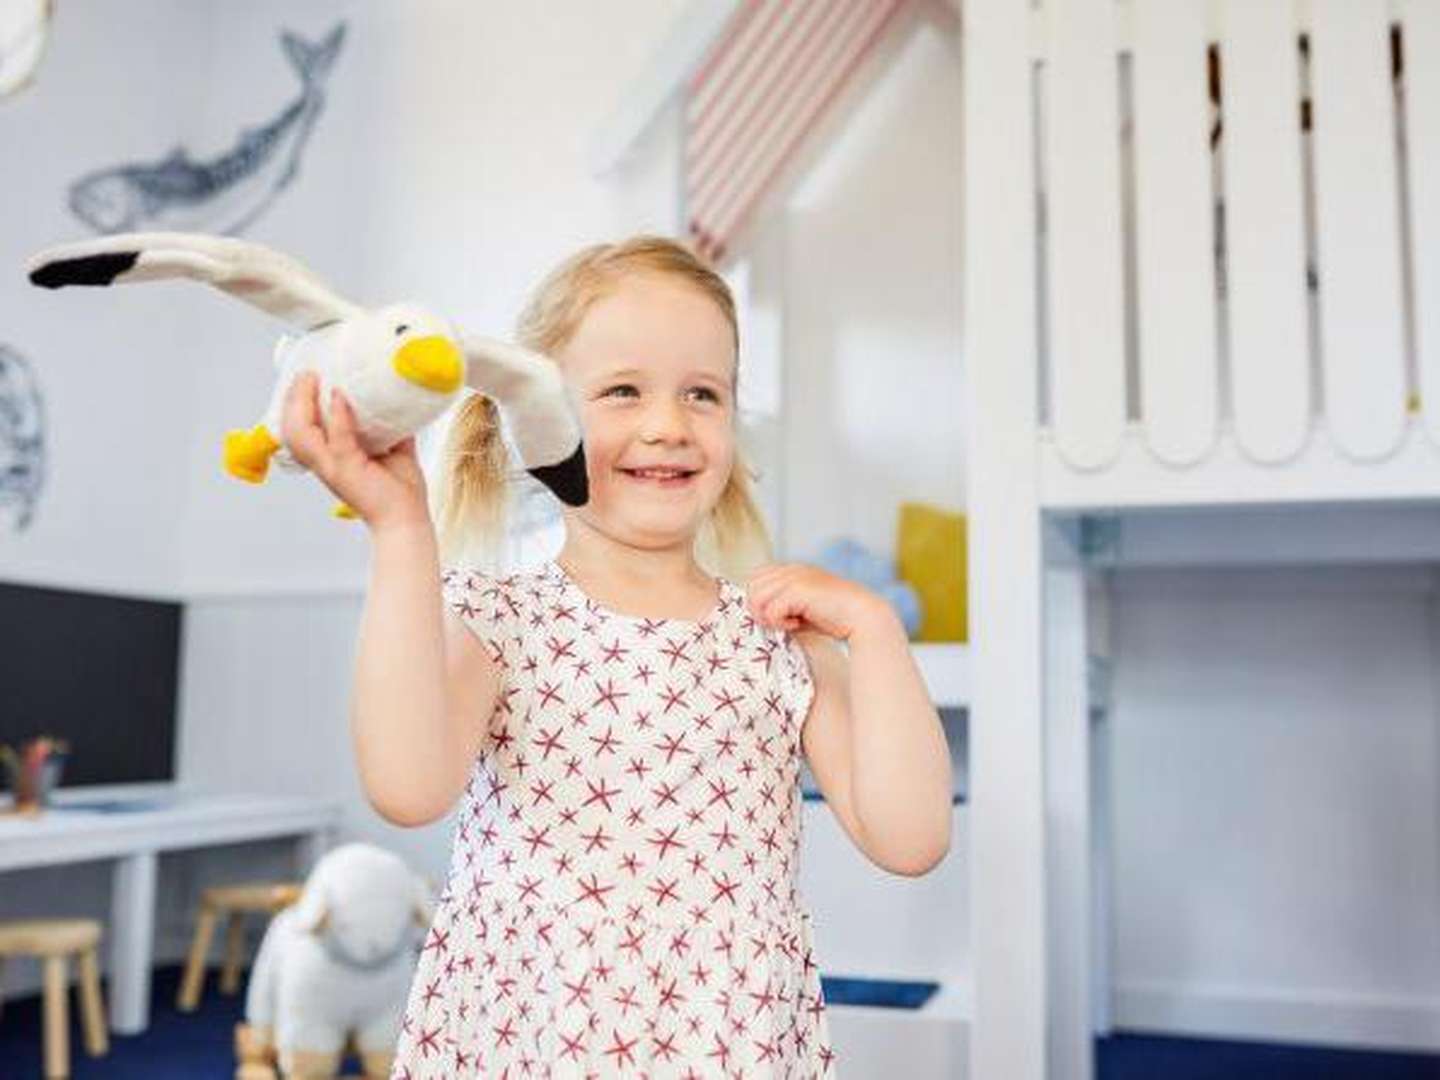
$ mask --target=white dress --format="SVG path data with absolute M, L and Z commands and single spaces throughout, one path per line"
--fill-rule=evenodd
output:
M 722 579 L 718 606 L 702 620 L 644 619 L 607 610 L 589 598 L 557 563 L 501 579 L 463 568 L 444 572 L 444 600 L 484 642 L 504 672 L 487 748 L 475 763 L 457 820 L 451 867 L 413 980 L 393 1074 L 395 1078 L 489 1077 L 812 1078 L 835 1075 L 810 918 L 796 889 L 801 822 L 800 729 L 815 691 L 805 655 L 791 634 L 762 628 L 749 616 L 742 587 Z

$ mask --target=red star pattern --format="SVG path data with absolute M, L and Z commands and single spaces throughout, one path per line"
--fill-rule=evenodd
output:
M 798 892 L 800 730 L 815 691 L 804 653 L 790 635 L 761 627 L 748 615 L 742 588 L 722 580 L 718 606 L 700 621 L 638 618 L 610 611 L 591 599 L 552 561 L 534 571 L 499 577 L 468 569 L 447 569 L 441 577 L 445 602 L 485 644 L 501 670 L 502 687 L 456 820 L 451 866 L 412 984 L 392 1079 L 430 1080 L 475 1077 L 816 1078 L 836 1075 L 809 916 Z

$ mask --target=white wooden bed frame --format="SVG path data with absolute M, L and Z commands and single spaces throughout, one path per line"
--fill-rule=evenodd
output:
M 1440 27 L 1440 4 L 1427 0 L 1011 0 L 967 0 L 964 16 L 967 235 L 965 304 L 973 643 L 970 727 L 974 1014 L 969 1037 L 972 1077 L 1090 1077 L 1094 1032 L 1109 1026 L 1102 830 L 1095 828 L 1093 698 L 1087 678 L 1105 608 L 1097 567 L 1137 562 L 1434 561 L 1440 554 Z M 1219 55 L 1223 160 L 1213 163 L 1206 55 Z M 1214 200 L 1225 200 L 1224 300 L 1217 289 Z M 1392 82 L 1391 29 L 1397 26 L 1405 63 L 1398 95 Z M 1302 75 L 1313 107 L 1313 130 L 1301 134 Z M 1306 289 L 1307 260 L 1312 258 L 1319 296 Z

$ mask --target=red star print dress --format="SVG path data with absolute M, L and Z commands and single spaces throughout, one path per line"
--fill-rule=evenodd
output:
M 451 866 L 412 984 L 392 1076 L 409 1080 L 467 1077 L 819 1078 L 835 1074 L 809 914 L 798 893 L 800 729 L 815 691 L 806 657 L 789 633 L 764 629 L 749 616 L 742 587 L 721 579 L 719 604 L 703 620 L 645 619 L 608 610 L 589 598 L 556 562 L 501 578 L 462 568 L 443 572 L 444 600 L 484 642 L 503 670 L 501 695 L 457 818 Z

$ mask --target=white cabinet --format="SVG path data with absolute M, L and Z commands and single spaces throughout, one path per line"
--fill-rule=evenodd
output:
M 893 1075 L 925 1080 L 963 1076 L 970 1005 L 969 917 L 966 807 L 955 805 L 951 849 L 943 862 L 923 878 L 909 878 L 890 874 L 873 865 L 858 851 L 823 802 L 805 802 L 800 876 L 802 893 L 813 914 L 818 962 L 823 975 L 939 982 L 940 991 L 918 1010 L 829 1004 L 827 1012 L 839 1067 L 849 1076 Z

